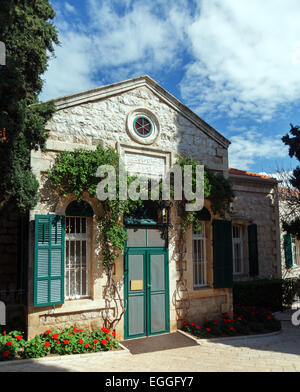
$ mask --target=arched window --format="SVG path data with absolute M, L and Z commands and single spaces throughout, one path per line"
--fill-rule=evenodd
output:
M 79 203 L 73 200 L 66 209 L 66 232 L 65 239 L 66 243 L 65 250 L 66 254 L 65 275 L 65 295 L 66 299 L 70 299 L 85 298 L 90 296 L 89 284 L 90 266 L 90 252 L 92 229 L 92 218 L 94 214 L 92 207 L 87 202 L 83 201 Z

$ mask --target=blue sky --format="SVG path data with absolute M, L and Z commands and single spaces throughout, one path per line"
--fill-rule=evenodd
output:
M 61 45 L 54 50 L 56 57 L 50 60 L 48 69 L 44 76 L 45 84 L 40 99 L 46 100 L 147 74 L 232 142 L 229 151 L 229 163 L 231 167 L 258 172 L 274 173 L 279 169 L 292 170 L 298 163 L 288 157 L 288 149 L 281 141 L 281 137 L 290 130 L 289 124 L 300 125 L 300 0 L 165 0 L 68 0 L 50 0 L 57 15 L 54 23 L 58 29 Z

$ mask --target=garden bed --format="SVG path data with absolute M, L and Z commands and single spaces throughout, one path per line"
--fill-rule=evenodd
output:
M 206 339 L 232 337 L 240 337 L 245 336 L 266 334 L 282 330 L 281 329 L 281 322 L 274 316 L 272 312 L 262 307 L 248 306 L 235 306 L 232 319 L 226 312 L 221 317 L 217 317 L 210 320 L 206 319 L 202 325 L 192 322 L 185 321 L 182 330 L 200 339 Z
M 5 330 L 0 331 L 0 361 L 40 358 L 45 357 L 49 358 L 58 356 L 93 353 L 123 350 L 115 337 L 115 332 L 105 328 L 91 332 L 88 332 L 83 329 L 78 329 L 71 327 L 60 332 L 53 330 L 48 330 L 28 341 L 24 340 L 24 332 L 14 330 L 9 332 Z

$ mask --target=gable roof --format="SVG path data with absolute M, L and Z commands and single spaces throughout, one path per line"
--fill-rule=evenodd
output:
M 229 175 L 237 176 L 241 176 L 250 177 L 263 180 L 271 180 L 275 182 L 277 182 L 279 181 L 275 178 L 264 175 L 251 172 L 247 171 L 245 171 L 233 168 L 228 168 Z
M 53 100 L 57 109 L 58 110 L 63 109 L 81 104 L 90 102 L 105 98 L 138 88 L 146 86 L 148 88 L 154 93 L 160 97 L 160 99 L 169 105 L 175 110 L 192 122 L 197 127 L 206 134 L 213 139 L 224 148 L 228 148 L 231 142 L 203 120 L 190 109 L 161 86 L 150 77 L 147 75 L 142 76 L 119 82 L 103 86 L 93 89 L 69 95 L 59 98 Z

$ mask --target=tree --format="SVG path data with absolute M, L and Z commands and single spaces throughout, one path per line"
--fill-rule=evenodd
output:
M 1 0 L 0 19 L 0 36 L 6 47 L 6 65 L 0 68 L 0 197 L 0 215 L 13 211 L 24 213 L 34 207 L 38 200 L 38 182 L 31 170 L 30 163 L 30 150 L 44 149 L 47 136 L 45 125 L 54 112 L 54 102 L 39 103 L 38 96 L 41 91 L 43 83 L 41 76 L 46 70 L 49 57 L 54 51 L 53 44 L 58 44 L 57 31 L 51 22 L 55 14 L 48 0 Z
M 282 189 L 280 193 L 280 198 L 283 203 L 284 216 L 282 224 L 283 229 L 288 233 L 296 236 L 300 239 L 300 166 L 298 166 L 289 177 L 287 181 L 285 181 L 286 185 Z M 293 136 L 291 138 L 289 134 L 287 134 L 281 139 L 285 144 L 289 146 L 289 157 L 296 157 L 299 162 L 300 160 L 300 126 L 293 126 L 291 123 L 291 128 L 289 133 Z

